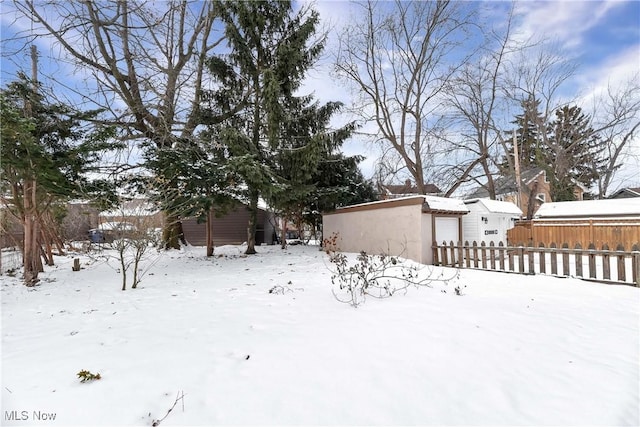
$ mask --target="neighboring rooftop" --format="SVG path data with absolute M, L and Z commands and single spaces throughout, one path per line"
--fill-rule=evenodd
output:
M 407 179 L 404 184 L 397 185 L 393 184 L 380 184 L 379 186 L 382 198 L 395 198 L 413 195 L 419 195 L 420 193 L 418 190 L 417 186 L 414 186 L 411 180 Z M 426 194 L 441 194 L 442 192 L 436 185 L 429 183 L 425 185 L 425 190 Z
M 463 200 L 465 204 L 468 205 L 477 203 L 483 205 L 489 212 L 498 213 L 503 213 L 516 215 L 521 217 L 522 212 L 518 206 L 513 203 L 504 201 L 499 201 L 493 200 L 486 198 L 478 198 L 474 199 Z
M 533 218 L 573 218 L 596 217 L 640 217 L 640 198 L 628 198 L 626 199 L 611 199 L 561 202 L 556 202 L 544 203 L 538 210 Z
M 509 176 L 500 176 L 495 179 L 494 183 L 496 195 L 500 195 L 517 193 L 517 189 L 515 177 Z M 533 168 L 526 169 L 521 172 L 521 180 L 523 184 L 528 185 L 545 171 L 540 168 L 535 167 Z M 489 194 L 488 190 L 484 187 L 478 187 L 466 196 L 467 199 L 488 198 Z
M 640 197 L 640 187 L 636 188 L 624 188 L 617 191 L 607 198 L 610 198 L 608 199 L 619 198 L 625 198 Z

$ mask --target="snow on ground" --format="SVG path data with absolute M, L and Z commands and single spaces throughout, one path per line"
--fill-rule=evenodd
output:
M 139 289 L 122 291 L 114 260 L 82 257 L 82 271 L 72 273 L 73 256 L 56 258 L 57 267 L 48 268 L 39 287 L 27 289 L 15 278 L 1 275 L 2 345 L 2 425 L 149 425 L 167 415 L 160 425 L 639 425 L 640 293 L 638 288 L 598 284 L 571 279 L 463 270 L 456 282 L 427 288 L 412 288 L 387 300 L 369 299 L 357 309 L 336 301 L 333 295 L 327 256 L 316 247 L 293 246 L 284 251 L 275 246 L 259 248 L 259 255 L 244 258 L 241 247 L 216 248 L 217 257 L 206 259 L 204 247 L 155 254 L 145 262 L 148 269 Z M 76 375 L 81 369 L 102 375 L 100 380 L 81 383 Z M 452 290 L 459 285 L 465 295 L 459 296 Z

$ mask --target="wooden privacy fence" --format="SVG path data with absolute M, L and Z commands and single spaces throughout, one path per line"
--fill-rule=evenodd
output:
M 599 250 L 592 243 L 584 250 L 579 243 L 572 249 L 566 243 L 559 247 L 554 243 L 546 247 L 542 243 L 538 247 L 518 246 L 506 246 L 501 242 L 496 246 L 493 241 L 486 245 L 484 241 L 479 245 L 475 241 L 470 245 L 468 241 L 455 243 L 451 242 L 433 243 L 433 261 L 435 265 L 450 266 L 462 268 L 470 268 L 527 274 L 549 274 L 562 277 L 576 277 L 588 280 L 640 286 L 640 247 L 636 244 L 627 252 L 622 244 L 617 245 L 615 250 L 611 250 L 605 243 Z
M 523 245 L 530 246 L 537 246 L 541 243 L 549 247 L 552 242 L 566 242 L 571 248 L 580 243 L 584 249 L 592 243 L 601 248 L 604 243 L 616 248 L 619 243 L 628 248 L 640 242 L 640 219 L 621 218 L 615 219 L 604 218 L 600 219 L 578 219 L 540 219 L 517 221 L 514 227 L 507 231 L 507 242 L 513 246 Z

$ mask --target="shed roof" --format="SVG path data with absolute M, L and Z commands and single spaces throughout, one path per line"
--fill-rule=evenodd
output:
M 544 203 L 535 214 L 534 219 L 539 218 L 573 218 L 596 217 L 640 217 L 640 198 L 629 198 L 625 199 L 611 199 Z
M 434 196 L 426 195 L 422 197 L 424 197 L 426 206 L 423 207 L 423 211 L 437 212 L 458 213 L 468 213 L 469 211 L 465 204 L 463 200 Z
M 488 212 L 495 213 L 501 213 L 520 216 L 522 215 L 522 210 L 518 206 L 513 203 L 504 201 L 500 201 L 482 198 L 478 198 L 463 201 L 467 205 L 474 204 L 478 204 L 483 206 Z
M 434 213 L 465 214 L 470 212 L 462 200 L 428 195 L 412 196 L 388 199 L 337 208 L 335 212 L 328 212 L 324 215 L 329 215 L 333 213 L 342 213 L 352 211 L 379 209 L 389 208 L 401 206 L 418 205 L 422 205 L 423 212 Z

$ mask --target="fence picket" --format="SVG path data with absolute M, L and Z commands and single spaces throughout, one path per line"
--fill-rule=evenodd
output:
M 527 251 L 528 261 L 528 272 L 531 274 L 535 274 L 535 253 L 534 249 Z
M 514 266 L 514 251 L 512 250 L 510 250 L 506 253 L 508 253 L 508 259 L 509 267 L 509 271 L 515 271 Z
M 487 269 L 487 262 L 486 245 L 484 241 L 482 241 L 481 244 L 481 257 L 482 267 L 483 269 Z
M 551 274 L 553 275 L 557 275 L 557 252 L 552 249 L 556 249 L 557 247 L 555 243 L 551 243 L 549 248 L 553 250 L 550 254 L 551 258 Z
M 540 252 L 540 256 L 539 261 L 540 267 L 540 271 L 542 274 L 546 274 L 546 253 L 544 250 L 545 246 L 543 242 L 539 244 Z
M 448 257 L 447 245 L 446 241 L 443 241 L 442 251 L 442 255 L 443 263 L 445 266 L 449 266 Z
M 576 251 L 575 254 L 576 276 L 579 277 L 585 277 L 583 276 L 582 255 L 582 246 L 578 242 L 575 246 Z
M 610 256 L 607 252 L 602 256 L 603 270 L 603 277 L 605 280 L 609 280 L 611 276 L 610 271 Z M 602 247 L 603 252 L 604 251 L 609 251 L 609 247 L 606 243 Z
M 489 245 L 489 249 L 490 263 L 491 269 L 494 270 L 496 269 L 496 264 L 495 249 L 495 245 L 493 241 L 491 241 Z
M 478 251 L 477 242 L 475 241 L 473 241 L 473 252 L 474 268 L 478 268 L 479 267 L 478 260 L 479 262 L 478 255 Z
M 519 271 L 520 273 L 524 273 L 524 248 L 525 247 L 522 246 L 518 247 L 518 257 Z
M 622 244 L 618 244 L 617 248 L 616 246 L 616 251 L 620 253 L 617 254 L 617 267 L 618 273 L 617 280 L 622 281 L 626 281 L 626 272 L 624 255 L 621 253 L 624 252 L 624 247 Z
M 570 256 L 569 251 L 569 247 L 568 243 L 563 243 L 562 247 L 564 251 L 563 251 L 562 255 L 563 269 L 563 275 L 565 276 L 569 276 L 570 274 L 570 267 L 569 258 Z
M 479 248 L 476 240 L 470 245 L 468 241 L 455 243 L 451 241 L 439 245 L 435 241 L 433 246 L 434 264 L 446 266 L 455 266 L 471 268 L 472 257 L 475 269 L 481 264 L 481 268 L 487 270 L 516 272 L 521 273 L 536 274 L 537 265 L 539 265 L 539 273 L 547 274 L 548 263 L 552 265 L 550 274 L 568 277 L 574 271 L 575 276 L 587 279 L 622 283 L 630 285 L 640 286 L 640 252 L 638 244 L 633 246 L 631 252 L 626 252 L 623 244 L 617 244 L 615 251 L 611 250 L 607 244 L 603 244 L 602 249 L 598 250 L 592 242 L 586 250 L 578 243 L 571 249 L 567 243 L 563 243 L 561 248 L 557 247 L 556 243 L 552 243 L 548 249 L 541 242 L 538 247 L 506 246 L 500 241 L 497 246 L 492 240 L 488 245 L 482 240 Z M 611 277 L 611 266 L 612 256 L 616 261 L 617 276 L 614 281 Z M 562 258 L 562 273 L 558 273 L 558 253 Z M 627 258 L 630 258 L 631 271 L 627 271 Z M 509 267 L 505 268 L 505 252 Z M 597 263 L 602 262 L 601 272 Z M 571 268 L 572 260 L 575 264 L 575 269 Z M 545 258 L 549 255 L 549 261 Z M 585 271 L 585 265 L 589 272 Z
M 594 244 L 590 243 L 588 247 L 589 251 L 590 251 L 588 256 L 589 258 L 589 277 L 592 278 L 596 278 L 596 256 L 594 250 L 596 249 Z
M 449 247 L 451 263 L 454 267 L 456 264 L 456 259 L 455 246 L 453 241 L 450 241 L 449 243 Z
M 465 241 L 465 255 L 466 267 L 468 268 L 472 267 L 471 266 L 470 249 L 468 241 Z
M 636 287 L 640 287 L 640 248 L 638 244 L 634 244 L 632 248 L 632 252 L 634 252 L 632 256 L 632 277 Z

